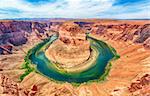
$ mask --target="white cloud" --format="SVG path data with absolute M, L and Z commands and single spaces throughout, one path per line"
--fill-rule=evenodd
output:
M 150 2 L 142 2 L 144 3 L 139 3 L 127 5 L 123 5 L 113 6 L 111 7 L 111 11 L 108 11 L 104 13 L 105 15 L 105 17 L 102 15 L 99 17 L 104 18 L 110 18 L 125 19 L 142 19 L 142 18 L 146 19 L 150 19 L 150 10 L 149 12 L 150 8 Z
M 38 17 L 45 17 L 49 18 L 60 17 L 66 18 L 64 17 L 71 18 L 82 18 L 94 17 L 95 15 L 108 9 L 112 6 L 113 2 L 109 2 L 113 0 L 58 0 L 54 3 L 49 3 L 42 5 L 33 5 L 29 3 L 22 0 L 4 0 L 0 1 L 0 9 L 3 8 L 14 8 L 20 10 L 22 13 L 15 16 L 4 16 L 7 17 L 29 17 L 33 18 Z M 1 14 L 0 13 L 0 17 L 2 17 L 5 15 Z
M 39 5 L 35 5 L 25 1 L 26 0 L 0 0 L 0 9 L 4 9 L 11 8 L 16 9 L 20 11 L 18 14 L 1 14 L 0 12 L 0 18 L 40 18 L 60 18 L 58 17 L 67 18 L 93 18 L 97 17 L 106 18 L 126 18 L 124 17 L 133 18 L 146 18 L 144 17 L 150 18 L 150 14 L 148 13 L 147 12 L 150 7 L 146 7 L 149 6 L 150 6 L 150 4 L 145 5 L 147 4 L 133 5 L 135 6 L 129 5 L 121 5 L 113 6 L 115 0 L 56 0 L 56 2 L 43 4 Z M 133 7 L 139 7 L 141 8 L 139 12 L 130 12 L 129 14 L 128 10 L 131 8 L 135 8 Z

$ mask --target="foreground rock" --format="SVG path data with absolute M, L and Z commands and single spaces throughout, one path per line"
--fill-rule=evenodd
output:
M 136 81 L 136 82 L 131 83 L 130 87 L 129 88 L 129 92 L 133 93 L 135 95 L 140 95 L 141 94 L 147 96 L 145 95 L 149 95 L 150 89 L 149 85 L 150 87 L 150 74 L 146 74 L 137 80 Z

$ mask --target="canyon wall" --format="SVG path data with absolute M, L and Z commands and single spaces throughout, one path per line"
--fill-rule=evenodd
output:
M 136 44 L 140 44 L 144 46 L 145 48 L 150 49 L 150 22 L 140 21 L 142 22 L 128 21 L 124 22 L 118 21 L 110 22 L 106 21 L 102 21 L 100 20 L 99 22 L 95 21 L 74 21 L 74 23 L 78 24 L 78 25 L 87 30 L 87 32 L 91 32 L 91 33 L 102 37 L 103 38 L 111 39 L 116 41 L 117 40 L 121 40 L 125 42 L 131 41 L 132 42 Z M 36 21 L 38 22 L 30 21 L 25 21 L 3 20 L 1 21 L 0 22 L 0 54 L 6 54 L 2 51 L 6 51 L 6 53 L 11 53 L 12 48 L 13 49 L 12 45 L 14 46 L 18 46 L 24 44 L 28 41 L 29 38 L 28 38 L 31 33 L 35 32 L 37 36 L 37 38 L 44 39 L 50 36 L 52 32 L 57 32 L 59 28 L 59 24 L 60 26 L 63 22 L 60 21 L 54 22 L 49 21 L 45 22 Z
M 140 44 L 144 46 L 146 48 L 150 49 L 150 23 L 148 24 L 140 24 L 136 23 L 138 24 L 121 24 L 109 25 L 111 24 L 106 25 L 100 24 L 96 24 L 92 25 L 91 33 L 92 31 L 92 33 L 103 37 L 104 38 L 110 39 L 115 41 L 120 40 L 126 42 L 132 42 L 136 44 Z
M 61 25 L 61 22 L 42 22 L 20 21 L 10 21 L 12 20 L 8 21 L 5 20 L 1 21 L 0 22 L 0 54 L 5 54 L 9 53 L 10 54 L 13 48 L 13 46 L 19 46 L 25 44 L 27 43 L 25 42 L 27 42 L 29 38 L 28 38 L 31 33 L 35 32 L 37 36 L 37 38 L 43 39 L 43 36 L 45 36 L 44 39 L 49 36 L 50 31 L 57 31 L 58 28 L 57 28 L 60 23 Z

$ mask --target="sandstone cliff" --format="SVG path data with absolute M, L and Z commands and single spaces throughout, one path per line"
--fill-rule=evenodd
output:
M 111 21 L 107 22 L 95 21 L 89 21 L 95 23 L 81 23 L 76 21 L 83 28 L 90 30 L 95 37 L 97 36 L 97 38 L 103 40 L 114 47 L 117 51 L 120 54 L 121 58 L 114 62 L 112 62 L 112 67 L 109 75 L 106 81 L 98 83 L 96 82 L 88 84 L 83 84 L 77 87 L 74 87 L 70 84 L 66 83 L 62 84 L 58 84 L 54 82 L 35 72 L 28 75 L 22 82 L 18 82 L 18 77 L 25 72 L 21 69 L 21 65 L 24 60 L 25 53 L 19 53 L 20 51 L 16 54 L 0 55 L 0 95 L 5 96 L 18 96 L 18 93 L 22 95 L 19 96 L 88 96 L 126 96 L 150 96 L 149 92 L 150 64 L 150 52 L 149 47 L 150 49 L 149 25 L 150 23 L 148 21 L 144 21 L 144 23 L 134 22 L 129 21 L 123 22 Z M 48 26 L 46 27 L 36 27 L 39 25 L 36 25 L 35 31 L 34 33 L 32 29 L 31 36 L 29 30 L 20 29 L 28 32 L 24 32 L 29 34 L 32 38 L 28 39 L 29 43 L 23 44 L 21 47 L 27 51 L 39 42 L 36 41 L 38 37 L 37 32 L 40 37 L 43 33 L 37 30 L 38 28 L 44 30 L 44 31 L 48 29 L 49 25 L 42 25 L 41 21 L 36 23 L 40 23 L 40 26 Z M 49 27 L 58 30 L 59 25 L 54 23 Z M 11 50 L 10 46 L 4 46 Z M 0 31 L 0 34 L 4 34 L 5 32 Z M 0 27 L 0 30 L 3 30 L 3 27 Z M 65 42 L 67 40 L 61 40 Z M 33 29 L 34 24 L 31 28 Z M 2 23 L 5 21 L 1 21 Z M 86 21 L 81 21 L 84 22 Z
M 93 25 L 92 26 L 92 30 L 91 30 L 93 34 L 96 34 L 105 38 L 113 40 L 128 42 L 129 41 L 130 43 L 130 41 L 134 43 L 141 44 L 146 48 L 149 48 L 150 50 L 150 48 L 149 44 L 150 45 L 149 41 L 150 35 L 150 24 L 141 24 L 143 25 L 139 24 L 117 24 L 113 25 L 107 24 L 109 25 L 101 24 L 95 24 Z
M 150 28 L 150 24 L 147 20 L 147 22 L 143 21 L 136 22 L 136 21 L 113 21 L 105 21 L 105 23 L 102 19 L 102 21 L 79 21 L 73 21 L 81 27 L 87 30 L 87 32 L 90 31 L 94 34 L 96 34 L 103 37 L 115 40 L 130 41 L 132 42 L 141 44 L 146 48 L 150 49 Z M 57 32 L 59 28 L 59 26 L 63 23 L 60 21 L 55 22 L 49 21 L 45 22 L 35 21 L 37 22 L 31 21 L 18 21 L 8 20 L 10 21 L 3 20 L 5 21 L 0 21 L 0 54 L 11 53 L 13 53 L 10 51 L 14 48 L 10 48 L 11 47 L 13 47 L 10 44 L 13 44 L 15 46 L 21 45 L 26 43 L 27 42 L 29 38 L 27 37 L 33 32 L 35 32 L 37 34 L 37 38 L 44 39 L 51 35 L 53 31 L 54 32 Z M 6 51 L 5 53 L 2 51 Z M 11 43 L 9 44 L 7 43 Z M 9 46 L 9 48 L 7 47 Z M 143 23 L 144 22 L 146 23 Z
M 57 31 L 59 23 L 60 24 L 62 23 L 60 22 L 39 22 L 23 21 L 3 20 L 5 21 L 0 21 L 0 54 L 8 54 L 12 53 L 12 49 L 14 49 L 13 46 L 19 46 L 25 44 L 26 44 L 26 42 L 31 38 L 27 38 L 31 35 L 31 33 L 35 32 L 37 36 L 37 38 L 44 39 L 51 35 L 53 31 L 54 32 Z

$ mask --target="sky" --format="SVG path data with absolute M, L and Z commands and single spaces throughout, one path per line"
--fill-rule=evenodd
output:
M 20 18 L 95 18 L 122 19 L 150 19 L 150 0 L 0 0 L 0 19 L 4 19 Z

